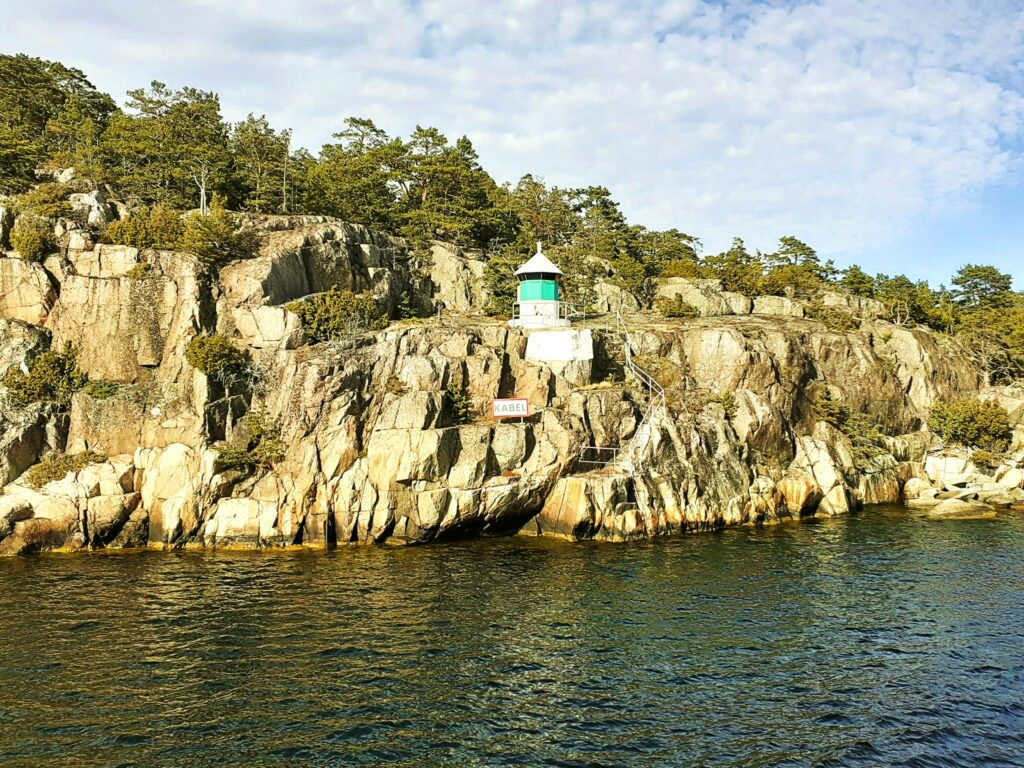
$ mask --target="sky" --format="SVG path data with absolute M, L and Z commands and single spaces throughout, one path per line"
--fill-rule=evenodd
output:
M 819 0 L 815 2 L 675 0 L 308 0 L 164 0 L 154 3 L 63 0 L 0 0 L 7 26 L 0 49 L 57 60 L 85 71 L 96 86 L 122 101 L 126 90 L 157 81 L 218 91 L 227 120 L 262 114 L 315 153 L 350 116 L 370 117 L 391 134 L 406 135 L 418 124 L 436 126 L 452 138 L 469 135 L 486 169 L 501 183 L 530 172 L 557 186 L 608 186 L 631 222 L 657 229 L 674 227 L 702 238 L 707 253 L 722 250 L 738 235 L 752 248 L 771 251 L 781 235 L 795 235 L 838 263 L 947 283 L 959 264 L 994 263 L 1024 285 L 1024 4 L 1018 0 Z

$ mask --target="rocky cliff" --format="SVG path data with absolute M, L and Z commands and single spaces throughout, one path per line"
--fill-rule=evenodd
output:
M 427 263 L 414 259 L 403 243 L 348 224 L 317 217 L 259 217 L 250 221 L 262 238 L 258 256 L 213 270 L 187 254 L 94 244 L 85 232 L 66 232 L 61 254 L 36 265 L 9 253 L 0 260 L 0 370 L 27 366 L 46 349 L 73 345 L 82 373 L 105 386 L 80 389 L 67 406 L 37 404 L 0 411 L 0 553 L 50 548 L 328 545 L 355 542 L 407 544 L 474 536 L 519 533 L 582 538 L 627 539 L 852 511 L 862 504 L 898 501 L 911 477 L 915 493 L 938 495 L 946 480 L 926 467 L 932 437 L 921 429 L 931 403 L 977 392 L 982 380 L 973 365 L 945 349 L 929 331 L 891 326 L 871 307 L 842 296 L 827 298 L 857 319 L 856 330 L 838 332 L 807 316 L 801 303 L 780 297 L 752 301 L 707 282 L 666 280 L 658 290 L 696 305 L 703 317 L 674 321 L 637 311 L 636 300 L 613 286 L 599 286 L 604 315 L 586 321 L 596 338 L 594 362 L 562 369 L 526 358 L 527 335 L 482 315 L 481 262 L 455 249 L 436 244 Z M 393 318 L 411 296 L 424 318 L 395 321 L 383 330 L 354 332 L 334 341 L 313 343 L 289 303 L 332 288 L 371 292 Z M 185 347 L 199 333 L 231 336 L 252 362 L 233 378 L 206 376 L 187 363 Z M 868 414 L 883 433 L 869 450 L 819 418 L 821 391 L 853 411 Z M 269 462 L 226 466 L 223 456 L 251 436 L 250 413 L 276 426 L 282 447 Z M 623 368 L 624 336 L 614 321 L 616 308 L 623 310 L 633 356 L 666 386 L 666 407 L 652 410 L 649 396 Z M 91 462 L 36 488 L 25 471 L 53 450 L 90 457 Z M 492 397 L 527 397 L 535 414 L 521 423 L 492 421 L 487 415 Z M 457 408 L 453 392 L 468 395 L 469 415 Z M 1001 487 L 1016 500 L 1017 471 Z

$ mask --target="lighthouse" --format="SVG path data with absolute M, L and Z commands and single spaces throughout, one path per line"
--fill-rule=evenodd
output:
M 537 242 L 537 252 L 514 272 L 518 281 L 517 300 L 509 325 L 531 329 L 556 328 L 566 328 L 571 325 L 570 321 L 565 315 L 560 295 L 562 271 L 543 254 L 541 243 Z

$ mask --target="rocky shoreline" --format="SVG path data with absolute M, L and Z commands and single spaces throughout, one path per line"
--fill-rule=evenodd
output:
M 946 451 L 924 427 L 929 407 L 939 400 L 977 395 L 984 383 L 977 366 L 926 330 L 892 326 L 867 302 L 832 293 L 826 299 L 857 319 L 855 330 L 832 331 L 793 298 L 729 295 L 712 281 L 661 280 L 661 295 L 682 294 L 702 317 L 674 320 L 639 311 L 637 301 L 611 284 L 598 285 L 599 303 L 606 312 L 623 311 L 638 358 L 657 369 L 668 393 L 666 414 L 642 428 L 646 397 L 621 371 L 622 339 L 610 327 L 607 314 L 587 321 L 595 337 L 594 361 L 558 367 L 526 359 L 526 333 L 485 316 L 478 258 L 438 243 L 425 264 L 396 239 L 324 217 L 262 217 L 250 222 L 262 236 L 259 256 L 212 270 L 188 254 L 92 243 L 87 228 L 62 231 L 63 252 L 38 265 L 10 254 L 0 258 L 0 376 L 48 350 L 73 345 L 81 373 L 105 386 L 78 390 L 67 408 L 37 404 L 0 412 L 0 555 L 50 549 L 329 546 L 351 543 L 405 544 L 514 533 L 622 540 L 846 513 L 863 505 L 904 501 L 939 515 L 985 515 L 1024 504 L 1024 474 L 1014 453 L 999 468 L 981 468 L 965 453 Z M 333 288 L 370 292 L 393 318 L 412 296 L 424 316 L 314 344 L 290 304 Z M 243 374 L 230 378 L 204 375 L 185 359 L 189 341 L 203 332 L 229 336 L 251 359 Z M 870 414 L 886 435 L 868 449 L 822 418 L 815 404 L 822 392 L 853 410 Z M 251 437 L 254 412 L 279 430 L 281 450 L 268 465 L 224 468 L 224 456 Z M 96 460 L 37 487 L 24 474 L 50 451 L 92 455 Z M 492 397 L 528 397 L 535 414 L 521 423 L 492 421 L 487 415 Z M 635 454 L 605 467 L 581 463 L 581 449 L 614 448 Z M 1024 395 L 1004 388 L 990 391 L 1021 425 Z M 116 214 L 96 195 L 82 202 L 89 221 Z M 453 392 L 467 397 L 468 417 L 453 406 Z

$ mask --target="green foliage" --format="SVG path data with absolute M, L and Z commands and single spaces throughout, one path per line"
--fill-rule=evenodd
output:
M 998 469 L 1002 462 L 1000 457 L 988 450 L 978 449 L 971 454 L 971 460 L 977 465 L 991 470 Z
M 194 213 L 185 218 L 182 233 L 178 247 L 183 250 L 194 254 L 202 261 L 213 266 L 218 266 L 234 260 L 249 258 L 253 256 L 258 245 L 258 239 L 252 231 L 241 228 L 237 217 L 225 210 L 223 200 L 215 195 L 208 214 Z
M 759 281 L 759 293 L 770 295 L 784 295 L 804 299 L 814 298 L 822 290 L 824 283 L 813 268 L 805 265 L 785 264 L 771 268 Z
M 731 420 L 736 416 L 738 409 L 738 405 L 734 393 L 729 391 L 719 393 L 716 399 L 722 406 L 725 412 L 726 418 Z
M 1005 449 L 1012 435 L 1007 410 L 994 401 L 970 399 L 955 401 L 940 401 L 930 408 L 929 427 L 937 434 L 949 443 L 981 448 L 992 451 L 999 451 Z
M 472 399 L 464 385 L 459 385 L 446 391 L 446 397 L 451 409 L 451 413 L 455 424 L 460 425 L 470 423 L 474 417 Z
M 989 384 L 1009 383 L 1024 378 L 1024 299 L 1015 293 L 1012 305 L 1006 307 L 974 309 L 961 312 L 956 338 L 963 353 L 974 360 L 986 374 Z
M 695 277 L 699 266 L 701 243 L 699 239 L 676 229 L 661 231 L 652 231 L 642 227 L 633 228 L 640 260 L 650 268 L 654 273 L 662 276 Z
M 12 211 L 17 214 L 30 214 L 40 217 L 54 219 L 61 217 L 69 217 L 73 212 L 68 198 L 72 191 L 69 186 L 65 184 L 48 182 L 39 185 L 13 199 L 11 206 Z
M 101 381 L 90 381 L 81 389 L 82 393 L 96 400 L 104 400 L 109 399 L 115 396 L 120 392 L 122 385 L 113 382 Z
M 37 488 L 52 482 L 61 480 L 70 473 L 77 473 L 89 465 L 106 461 L 106 456 L 90 450 L 86 450 L 75 454 L 68 454 L 58 451 L 53 451 L 44 455 L 38 463 L 30 468 L 25 474 L 26 481 L 32 486 Z
M 952 282 L 957 289 L 954 294 L 957 303 L 965 307 L 983 309 L 1005 306 L 1011 303 L 1012 276 L 1001 272 L 993 266 L 968 264 L 960 268 Z
M 39 402 L 52 402 L 64 405 L 69 404 L 72 394 L 86 385 L 87 377 L 77 370 L 78 353 L 68 342 L 61 351 L 51 350 L 42 353 L 32 360 L 27 374 L 16 368 L 9 369 L 2 381 L 12 405 L 20 407 Z
M 705 275 L 699 262 L 694 260 L 681 259 L 671 261 L 664 264 L 661 271 L 660 276 L 665 278 L 678 277 L 692 280 L 703 278 Z
M 677 294 L 672 299 L 662 297 L 656 300 L 655 307 L 659 313 L 668 318 L 693 318 L 701 316 L 699 310 L 684 301 L 681 295 Z
M 112 243 L 126 245 L 138 248 L 152 248 L 168 250 L 178 248 L 182 241 L 184 226 L 180 214 L 165 204 L 159 203 L 151 207 L 144 207 L 128 217 L 110 223 L 105 230 L 105 237 Z
M 152 275 L 154 272 L 152 265 L 147 262 L 141 262 L 134 266 L 125 273 L 125 277 L 134 280 L 142 280 Z
M 863 271 L 863 269 L 857 265 L 852 265 L 841 273 L 842 276 L 838 283 L 838 287 L 849 294 L 865 298 L 873 298 L 875 295 L 875 279 Z
M 281 425 L 263 411 L 253 411 L 246 415 L 242 423 L 243 439 L 240 445 L 229 445 L 222 443 L 216 446 L 219 454 L 216 460 L 216 471 L 236 470 L 251 471 L 258 469 L 269 469 L 284 458 L 286 447 L 281 435 Z
M 347 290 L 332 289 L 326 292 L 314 295 L 299 301 L 290 303 L 284 307 L 298 315 L 308 335 L 315 341 L 326 341 L 340 338 L 346 335 L 370 329 L 376 330 L 386 327 L 388 323 L 388 316 L 379 306 L 374 296 L 369 293 L 355 294 Z
M 489 255 L 484 267 L 483 282 L 488 298 L 485 310 L 491 316 L 511 317 L 513 305 L 517 297 L 517 279 L 514 271 L 525 261 L 525 257 L 508 249 L 497 249 Z
M 849 332 L 859 328 L 860 322 L 854 314 L 840 307 L 826 306 L 820 302 L 814 302 L 806 306 L 807 317 L 820 321 L 831 331 L 839 333 Z
M 44 165 L 47 160 L 59 155 L 76 159 L 80 149 L 79 144 L 98 134 L 115 108 L 114 102 L 108 95 L 98 92 L 81 71 L 54 62 L 18 54 L 0 56 L 0 193 L 7 194 L 19 192 L 35 181 L 35 169 Z
M 369 120 L 349 117 L 345 122 L 346 129 L 333 135 L 340 142 L 323 146 L 319 162 L 310 169 L 306 193 L 307 207 L 313 212 L 335 216 L 346 221 L 360 222 L 372 227 L 394 232 L 400 227 L 402 211 L 397 189 L 407 164 L 407 148 L 400 139 L 393 139 Z
M 769 272 L 784 266 L 800 268 L 823 282 L 829 282 L 834 281 L 838 273 L 832 261 L 822 263 L 817 253 L 812 247 L 792 236 L 784 236 L 779 239 L 779 246 L 777 252 L 760 255 Z
M 834 427 L 849 439 L 855 463 L 861 469 L 867 468 L 874 459 L 888 451 L 885 441 L 885 436 L 877 424 L 868 414 L 853 410 L 832 395 L 826 386 L 822 386 L 815 392 L 814 409 L 818 418 Z
M 468 138 L 462 137 L 453 144 L 436 128 L 417 126 L 407 143 L 389 136 L 369 120 L 349 117 L 345 130 L 335 135 L 340 142 L 323 147 L 320 163 L 310 172 L 306 199 L 314 211 L 364 223 L 404 235 L 418 248 L 437 238 L 467 247 L 483 247 L 495 239 L 508 240 L 514 232 L 508 227 L 508 218 L 499 205 L 502 197 L 493 179 L 480 167 L 477 154 Z
M 186 348 L 185 356 L 187 361 L 192 367 L 209 376 L 214 377 L 227 371 L 240 369 L 247 364 L 249 359 L 247 353 L 234 344 L 232 340 L 223 335 L 214 333 L 199 335 L 190 340 Z
M 34 215 L 25 214 L 18 217 L 10 236 L 11 246 L 24 259 L 37 262 L 42 261 L 44 257 L 56 250 L 56 242 L 53 235 L 53 228 L 47 220 Z
M 291 134 L 290 130 L 276 132 L 270 125 L 265 116 L 256 117 L 250 113 L 246 119 L 233 127 L 230 139 L 230 147 L 237 179 L 240 184 L 244 198 L 242 202 L 245 208 L 253 211 L 284 210 L 286 194 Z
M 411 289 L 407 289 L 402 292 L 397 310 L 399 319 L 409 319 L 417 316 L 417 311 Z
M 722 253 L 704 258 L 703 269 L 705 276 L 720 279 L 725 290 L 738 292 L 750 296 L 758 296 L 763 275 L 763 264 L 758 256 L 752 255 L 748 252 L 742 239 L 734 238 L 730 249 Z
M 128 91 L 127 111 L 114 114 L 103 136 L 101 148 L 107 169 L 115 182 L 131 197 L 144 203 L 163 202 L 180 209 L 198 207 L 204 214 L 210 195 L 225 186 L 229 159 L 227 128 L 221 117 L 219 99 L 215 93 L 188 87 L 177 90 L 168 89 L 165 84 L 154 81 L 149 88 Z
M 882 302 L 889 311 L 891 321 L 898 325 L 923 324 L 942 330 L 948 330 L 955 319 L 954 309 L 949 293 L 943 290 L 933 291 L 925 281 L 914 282 L 904 275 L 893 277 L 879 274 L 875 279 L 875 298 Z

